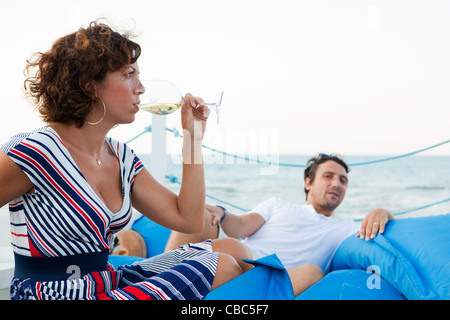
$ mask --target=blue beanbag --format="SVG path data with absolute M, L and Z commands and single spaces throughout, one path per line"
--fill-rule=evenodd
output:
M 212 291 L 205 297 L 205 300 L 293 300 L 294 294 L 289 275 L 277 256 L 274 254 L 255 260 L 243 260 L 256 266 L 255 267 Z
M 404 300 L 405 298 L 390 284 L 380 277 L 364 270 L 354 269 L 347 269 L 334 271 L 326 275 L 323 279 L 312 286 L 307 290 L 295 298 L 295 300 Z
M 340 245 L 333 258 L 331 268 L 332 270 L 347 269 L 366 269 L 373 264 L 379 268 L 381 276 L 408 299 L 450 299 L 450 236 L 449 232 L 450 226 L 450 215 L 436 216 L 395 220 L 389 222 L 383 235 L 379 235 L 374 239 L 368 242 L 352 236 L 348 238 Z
M 134 230 L 141 234 L 146 244 L 147 250 L 147 258 L 149 258 L 157 255 L 163 253 L 168 239 L 170 235 L 171 230 L 160 225 L 152 221 L 144 216 L 142 216 L 134 222 L 132 228 Z M 143 260 L 144 258 L 131 256 L 109 255 L 108 261 L 116 268 L 121 265 L 131 264 L 134 262 Z
M 144 260 L 145 258 L 133 256 L 115 255 L 109 255 L 108 260 L 108 262 L 112 264 L 116 269 L 120 266 L 125 265 L 130 265 L 135 262 L 138 261 Z
M 146 244 L 147 250 L 147 257 L 152 257 L 157 255 L 163 253 L 168 239 L 170 235 L 171 230 L 160 225 L 156 223 L 144 216 L 142 216 L 133 223 L 132 229 L 135 230 L 142 235 Z

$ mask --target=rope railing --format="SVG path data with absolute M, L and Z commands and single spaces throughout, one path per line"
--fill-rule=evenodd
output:
M 414 151 L 395 156 L 378 159 L 373 160 L 364 162 L 350 163 L 349 162 L 348 166 L 359 166 L 372 164 L 382 162 L 394 160 L 418 154 L 441 146 L 445 144 L 450 143 L 450 139 L 431 146 Z M 261 164 L 275 165 L 289 167 L 307 167 L 303 164 L 281 163 L 277 163 L 269 161 L 265 161 L 235 154 L 230 153 L 213 148 L 202 144 L 202 147 L 211 151 L 222 154 L 222 155 L 236 158 L 245 160 L 249 162 L 253 162 Z M 166 130 L 173 133 L 175 137 L 182 137 L 179 131 L 174 128 L 172 129 L 166 128 Z
M 362 162 L 352 163 L 347 164 L 350 166 L 360 166 L 394 160 L 418 154 L 441 146 L 450 143 L 450 139 L 415 151 L 394 156 Z M 279 163 L 275 163 L 238 155 L 219 150 L 202 144 L 202 147 L 209 150 L 223 155 L 245 160 L 251 162 L 262 164 L 276 165 L 288 167 L 306 167 L 306 165 L 300 164 Z M 414 208 L 392 213 L 395 216 L 421 210 L 450 201 L 450 197 L 442 200 Z M 229 206 L 245 212 L 251 211 L 250 209 L 246 209 L 206 193 L 206 197 L 220 202 Z M 151 131 L 151 125 L 145 127 L 144 131 L 140 133 L 126 142 L 129 143 L 135 140 L 144 134 Z M 182 184 L 181 182 L 174 174 L 164 176 L 172 183 Z M 174 128 L 172 129 L 166 128 L 166 130 L 173 133 L 175 137 L 182 137 L 179 131 Z
M 450 198 L 447 198 L 440 201 L 434 202 L 429 204 L 414 208 L 406 210 L 393 213 L 393 215 L 400 215 L 416 211 L 424 209 L 450 201 Z
M 388 161 L 394 160 L 414 155 L 433 149 L 441 146 L 445 144 L 450 143 L 450 140 L 446 140 L 437 144 L 424 148 L 411 152 L 395 156 L 370 161 L 354 163 L 349 164 L 349 166 L 359 166 Z
M 246 209 L 238 206 L 229 202 L 223 200 L 206 193 L 206 197 L 220 202 L 229 206 L 240 210 L 246 212 L 246 211 L 250 211 L 250 209 Z M 181 181 L 174 175 L 172 174 L 164 176 L 172 183 L 175 183 L 181 185 Z
M 417 211 L 424 209 L 450 201 L 450 197 L 445 199 L 418 207 L 392 213 L 392 215 L 396 216 L 401 215 L 412 212 Z M 206 193 L 206 197 L 220 202 L 227 205 L 245 212 L 248 212 L 252 209 L 244 208 L 243 208 L 223 200 L 213 196 Z M 172 183 L 182 184 L 181 183 L 181 182 L 177 177 L 172 174 L 170 175 L 166 175 L 166 178 Z
M 142 132 L 138 134 L 134 137 L 125 142 L 126 144 L 130 143 L 138 138 L 144 134 L 148 132 L 151 132 L 151 125 L 150 125 L 146 127 L 145 128 L 143 132 L 142 130 Z

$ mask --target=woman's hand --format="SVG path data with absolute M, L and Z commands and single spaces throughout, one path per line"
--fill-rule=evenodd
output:
M 193 97 L 193 95 L 188 92 L 183 99 L 183 103 L 181 109 L 181 117 L 182 125 L 183 129 L 189 133 L 192 141 L 201 141 L 203 137 L 206 127 L 206 122 L 210 113 L 210 109 L 204 105 L 204 100 L 198 97 Z

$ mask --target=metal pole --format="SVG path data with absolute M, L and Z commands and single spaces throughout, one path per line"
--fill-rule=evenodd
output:
M 152 175 L 159 183 L 164 184 L 166 172 L 166 163 L 167 159 L 166 152 L 166 117 L 159 115 L 152 115 L 152 149 L 150 165 L 150 172 Z

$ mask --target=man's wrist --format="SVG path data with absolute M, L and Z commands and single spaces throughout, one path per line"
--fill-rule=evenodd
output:
M 223 215 L 220 220 L 220 223 L 224 222 L 223 221 L 226 217 L 227 213 L 227 209 L 222 206 L 218 205 L 215 206 L 218 207 L 222 209 L 223 211 Z

